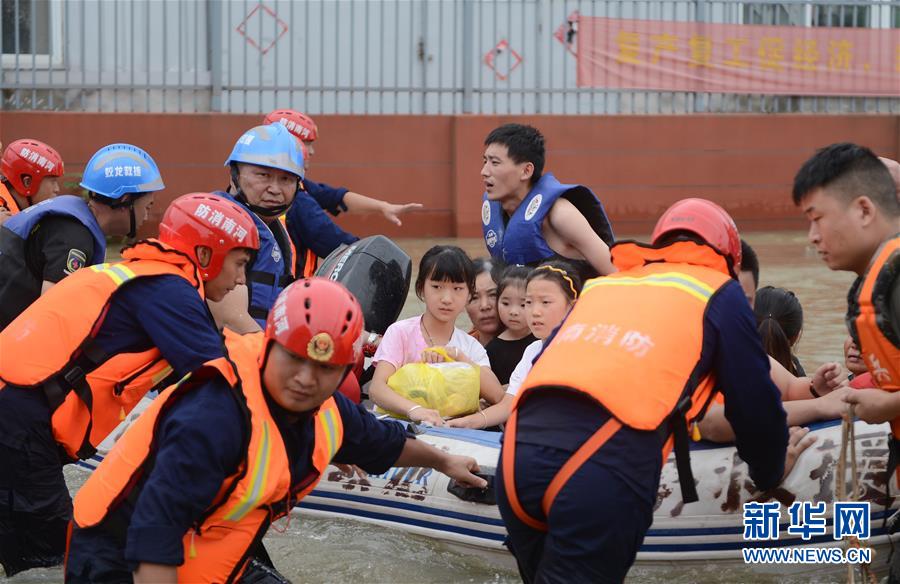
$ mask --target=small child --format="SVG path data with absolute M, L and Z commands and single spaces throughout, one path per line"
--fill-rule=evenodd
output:
M 370 398 L 383 409 L 406 417 L 415 422 L 427 422 L 434 425 L 444 425 L 444 420 L 437 410 L 426 408 L 394 392 L 387 383 L 392 374 L 405 364 L 417 362 L 439 362 L 445 360 L 438 352 L 425 350 L 431 348 L 443 348 L 452 360 L 480 366 L 480 396 L 493 405 L 503 397 L 503 388 L 490 368 L 490 362 L 484 347 L 474 338 L 454 325 L 475 290 L 475 270 L 472 262 L 462 249 L 455 246 L 435 246 L 428 250 L 421 260 L 415 287 L 417 297 L 425 303 L 425 314 L 396 322 L 387 329 L 373 359 L 377 365 L 369 391 Z
M 543 346 L 543 342 L 563 321 L 577 298 L 582 286 L 582 282 L 577 270 L 572 264 L 561 260 L 552 260 L 536 267 L 526 278 L 525 311 L 528 327 L 536 338 L 525 350 L 522 358 L 511 375 L 510 380 L 502 400 L 498 403 L 474 414 L 452 420 L 447 424 L 452 427 L 463 427 L 480 429 L 501 424 L 508 419 L 514 398 L 529 372 L 535 359 L 539 354 Z
M 525 293 L 526 279 L 531 272 L 531 268 L 520 266 L 509 266 L 501 273 L 497 289 L 499 318 L 506 329 L 485 347 L 493 370 L 501 384 L 507 385 L 511 374 L 521 359 L 526 347 L 536 340 L 528 327 L 525 308 Z

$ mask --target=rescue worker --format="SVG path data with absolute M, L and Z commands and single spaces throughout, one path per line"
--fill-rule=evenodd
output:
M 515 399 L 506 429 L 496 477 L 499 509 L 509 532 L 508 543 L 525 582 L 622 582 L 652 521 L 662 466 L 674 444 L 685 503 L 698 499 L 687 458 L 688 423 L 701 415 L 716 391 L 725 393 L 726 415 L 737 435 L 737 448 L 759 490 L 775 487 L 796 458 L 812 441 L 804 429 L 788 432 L 778 389 L 772 384 L 753 315 L 736 278 L 741 258 L 740 240 L 734 223 L 725 211 L 706 199 L 685 199 L 671 206 L 657 222 L 651 245 L 625 241 L 612 247 L 612 258 L 619 273 L 587 282 L 575 306 L 537 360 Z
M 260 235 L 260 249 L 247 270 L 247 284 L 240 286 L 221 303 L 210 303 L 211 310 L 220 328 L 227 327 L 238 333 L 256 332 L 264 328 L 269 311 L 281 290 L 294 280 L 296 252 L 284 224 L 279 218 L 291 207 L 301 190 L 304 168 L 301 143 L 281 123 L 253 127 L 239 138 L 225 163 L 230 168 L 231 180 L 229 193 L 217 192 L 238 202 L 249 210 Z
M 396 226 L 402 226 L 400 215 L 423 207 L 418 203 L 394 204 L 362 195 L 343 187 L 335 187 L 303 177 L 304 192 L 299 193 L 295 202 L 287 212 L 286 224 L 294 244 L 298 250 L 296 274 L 303 274 L 306 259 L 302 251 L 309 250 L 316 256 L 324 258 L 341 245 L 350 245 L 360 239 L 356 236 L 345 231 L 333 222 L 321 209 L 335 217 L 343 211 L 351 213 L 379 213 Z M 319 137 L 317 125 L 310 117 L 298 111 L 286 109 L 273 111 L 265 117 L 263 123 L 281 123 L 305 146 L 304 154 L 305 170 L 309 171 L 310 159 L 315 152 L 313 144 Z M 315 269 L 314 265 L 312 270 L 307 270 L 306 274 L 312 274 Z
M 864 420 L 873 423 L 891 421 L 893 436 L 892 459 L 896 458 L 897 441 L 900 437 L 900 307 L 900 205 L 890 170 L 869 148 L 849 143 L 837 143 L 821 149 L 805 163 L 794 178 L 793 199 L 810 221 L 809 239 L 829 269 L 855 272 L 858 277 L 850 289 L 846 322 L 851 336 L 878 388 L 850 392 L 844 400 L 856 405 L 855 413 Z
M 157 165 L 145 151 L 130 144 L 112 144 L 98 150 L 89 161 L 80 184 L 88 193 L 88 202 L 77 196 L 63 195 L 37 203 L 5 222 L 0 229 L 0 331 L 39 297 L 68 275 L 83 267 L 102 263 L 105 259 L 107 237 L 120 235 L 135 236 L 137 228 L 143 223 L 153 202 L 153 193 L 164 188 Z
M 76 496 L 73 533 L 66 564 L 66 580 L 70 583 L 131 581 L 133 571 L 135 582 L 287 582 L 255 558 L 270 524 L 287 513 L 316 486 L 330 463 L 354 463 L 375 474 L 394 466 L 431 466 L 469 486 L 486 487 L 474 459 L 449 454 L 408 436 L 401 424 L 379 420 L 335 391 L 359 356 L 363 316 L 357 300 L 340 284 L 321 278 L 297 280 L 282 292 L 269 316 L 265 332 L 241 336 L 225 331 L 229 360 L 209 363 L 181 383 L 164 391 L 118 442 Z
M 40 141 L 32 139 L 21 139 L 10 143 L 0 156 L 0 225 L 23 209 L 59 194 L 60 188 L 58 179 L 64 174 L 64 165 L 61 156 L 50 146 Z
M 543 135 L 534 127 L 517 124 L 507 124 L 493 130 L 486 138 L 481 176 L 485 189 L 481 211 L 484 240 L 490 255 L 507 264 L 535 265 L 556 256 L 576 262 L 583 276 L 605 275 L 616 271 L 610 259 L 609 247 L 614 241 L 612 229 L 601 202 L 591 190 L 582 185 L 561 184 L 551 173 L 544 173 L 545 149 Z
M 0 560 L 8 576 L 32 567 L 54 565 L 62 561 L 67 523 L 71 515 L 71 502 L 62 471 L 62 464 L 92 457 L 96 448 L 148 391 L 180 378 L 207 362 L 224 360 L 225 348 L 203 299 L 221 300 L 232 288 L 245 282 L 244 268 L 258 244 L 258 234 L 248 213 L 235 203 L 205 192 L 182 196 L 171 204 L 161 221 L 159 239 L 144 240 L 122 250 L 123 261 L 80 270 L 42 296 L 0 334 L 0 494 Z

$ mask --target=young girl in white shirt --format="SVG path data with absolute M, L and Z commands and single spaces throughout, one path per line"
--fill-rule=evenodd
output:
M 540 265 L 531 272 L 526 280 L 525 303 L 526 320 L 532 333 L 538 339 L 527 347 L 522 358 L 511 375 L 509 384 L 500 402 L 476 413 L 449 421 L 448 425 L 452 427 L 462 427 L 479 429 L 499 425 L 508 419 L 513 400 L 543 346 L 543 341 L 561 324 L 577 298 L 583 283 L 575 268 L 567 262 L 559 260 L 553 260 Z

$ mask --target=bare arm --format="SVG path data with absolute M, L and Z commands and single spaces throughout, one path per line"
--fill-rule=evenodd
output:
M 505 393 L 499 402 L 479 412 L 448 421 L 447 425 L 451 427 L 457 427 L 479 429 L 498 425 L 506 422 L 509 417 L 513 400 L 515 396 L 511 394 Z
M 261 331 L 260 327 L 248 313 L 249 301 L 249 293 L 246 285 L 239 285 L 226 294 L 222 301 L 218 302 L 208 300 L 207 303 L 219 329 L 228 328 L 239 334 L 244 334 Z
M 576 250 L 602 275 L 607 275 L 618 271 L 612 263 L 609 247 L 593 230 L 587 220 L 572 203 L 565 199 L 559 199 L 553 206 L 548 216 L 548 220 L 551 227 L 564 241 L 568 245 Z
M 826 363 L 819 367 L 812 377 L 796 377 L 770 356 L 769 358 L 771 378 L 781 392 L 783 401 L 787 402 L 812 399 L 815 397 L 810 390 L 811 383 L 819 396 L 824 396 L 846 385 L 840 365 L 836 363 Z
M 172 566 L 159 564 L 145 563 L 140 563 L 134 574 L 134 584 L 177 584 L 177 566 Z
M 480 367 L 480 397 L 492 404 L 496 404 L 502 400 L 505 394 L 502 386 L 493 371 L 487 365 Z
M 343 203 L 349 212 L 356 213 L 380 213 L 389 221 L 399 226 L 402 225 L 399 215 L 422 208 L 423 204 L 417 203 L 393 204 L 386 201 L 372 198 L 349 190 L 343 197 Z
M 846 408 L 845 400 L 847 395 L 854 390 L 844 387 L 819 398 L 790 401 L 786 401 L 782 404 L 787 415 L 786 419 L 788 426 L 801 426 L 815 421 L 839 418 Z M 734 432 L 724 415 L 724 407 L 720 404 L 714 404 L 707 412 L 704 418 L 699 424 L 699 429 L 702 437 L 709 441 L 722 443 L 733 442 L 735 438 Z

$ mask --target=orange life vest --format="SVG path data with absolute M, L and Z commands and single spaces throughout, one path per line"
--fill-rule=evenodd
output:
M 295 278 L 308 278 L 313 277 L 317 268 L 318 258 L 312 250 L 308 249 L 304 250 L 302 259 L 298 254 L 296 246 L 288 228 L 286 220 L 286 213 L 278 217 L 288 235 L 287 240 L 291 249 L 291 257 L 294 263 L 290 266 L 291 270 L 291 275 Z
M 12 194 L 2 182 L 0 182 L 0 207 L 4 207 L 8 209 L 13 216 L 20 212 L 21 210 L 17 202 Z
M 896 235 L 881 245 L 863 276 L 856 281 L 850 292 L 847 319 L 848 328 L 877 387 L 889 391 L 900 391 L 900 331 L 894 330 L 890 314 L 885 310 L 889 304 L 892 285 L 900 278 L 900 235 Z M 900 417 L 891 422 L 893 436 L 900 440 Z
M 697 500 L 687 458 L 687 421 L 698 417 L 711 402 L 715 383 L 710 373 L 699 379 L 696 372 L 703 345 L 704 312 L 711 297 L 731 279 L 726 259 L 709 246 L 682 241 L 658 249 L 631 243 L 613 245 L 612 259 L 620 272 L 588 281 L 573 309 L 530 372 L 513 403 L 503 451 L 503 472 L 510 504 L 521 520 L 536 529 L 545 529 L 544 523 L 527 515 L 519 503 L 513 485 L 515 430 L 518 405 L 535 391 L 545 392 L 564 387 L 585 393 L 611 413 L 609 421 L 577 451 L 550 484 L 543 501 L 544 512 L 548 514 L 554 498 L 572 474 L 623 425 L 639 430 L 662 432 L 666 438 L 663 460 L 667 458 L 675 437 L 684 498 Z M 623 392 L 621 379 L 629 379 L 629 387 Z
M 123 262 L 94 265 L 75 272 L 50 289 L 0 333 L 0 389 L 5 385 L 42 389 L 45 393 L 52 411 L 51 425 L 55 439 L 73 459 L 90 457 L 102 441 L 136 405 L 144 395 L 164 382 L 173 370 L 157 348 L 135 353 L 107 355 L 93 341 L 104 320 L 113 296 L 120 287 L 135 278 L 165 275 L 177 275 L 187 280 L 203 298 L 203 281 L 190 258 L 152 238 L 122 251 Z
M 213 505 L 204 513 L 202 518 L 183 538 L 184 562 L 178 569 L 178 581 L 183 582 L 231 583 L 240 577 L 256 544 L 265 534 L 271 522 L 289 513 L 292 507 L 315 487 L 342 443 L 343 429 L 340 413 L 333 398 L 326 399 L 315 415 L 315 442 L 312 454 L 313 472 L 298 484 L 291 484 L 290 463 L 280 432 L 269 410 L 260 381 L 259 356 L 263 346 L 263 333 L 256 333 L 242 336 L 226 331 L 226 346 L 236 369 L 220 360 L 207 364 L 217 369 L 236 390 L 250 421 L 250 436 L 245 457 L 236 473 L 225 480 Z M 193 374 L 184 381 L 165 390 L 122 437 L 90 478 L 81 488 L 74 501 L 74 521 L 81 528 L 97 526 L 120 501 L 130 493 L 152 452 L 161 413 L 194 385 Z

